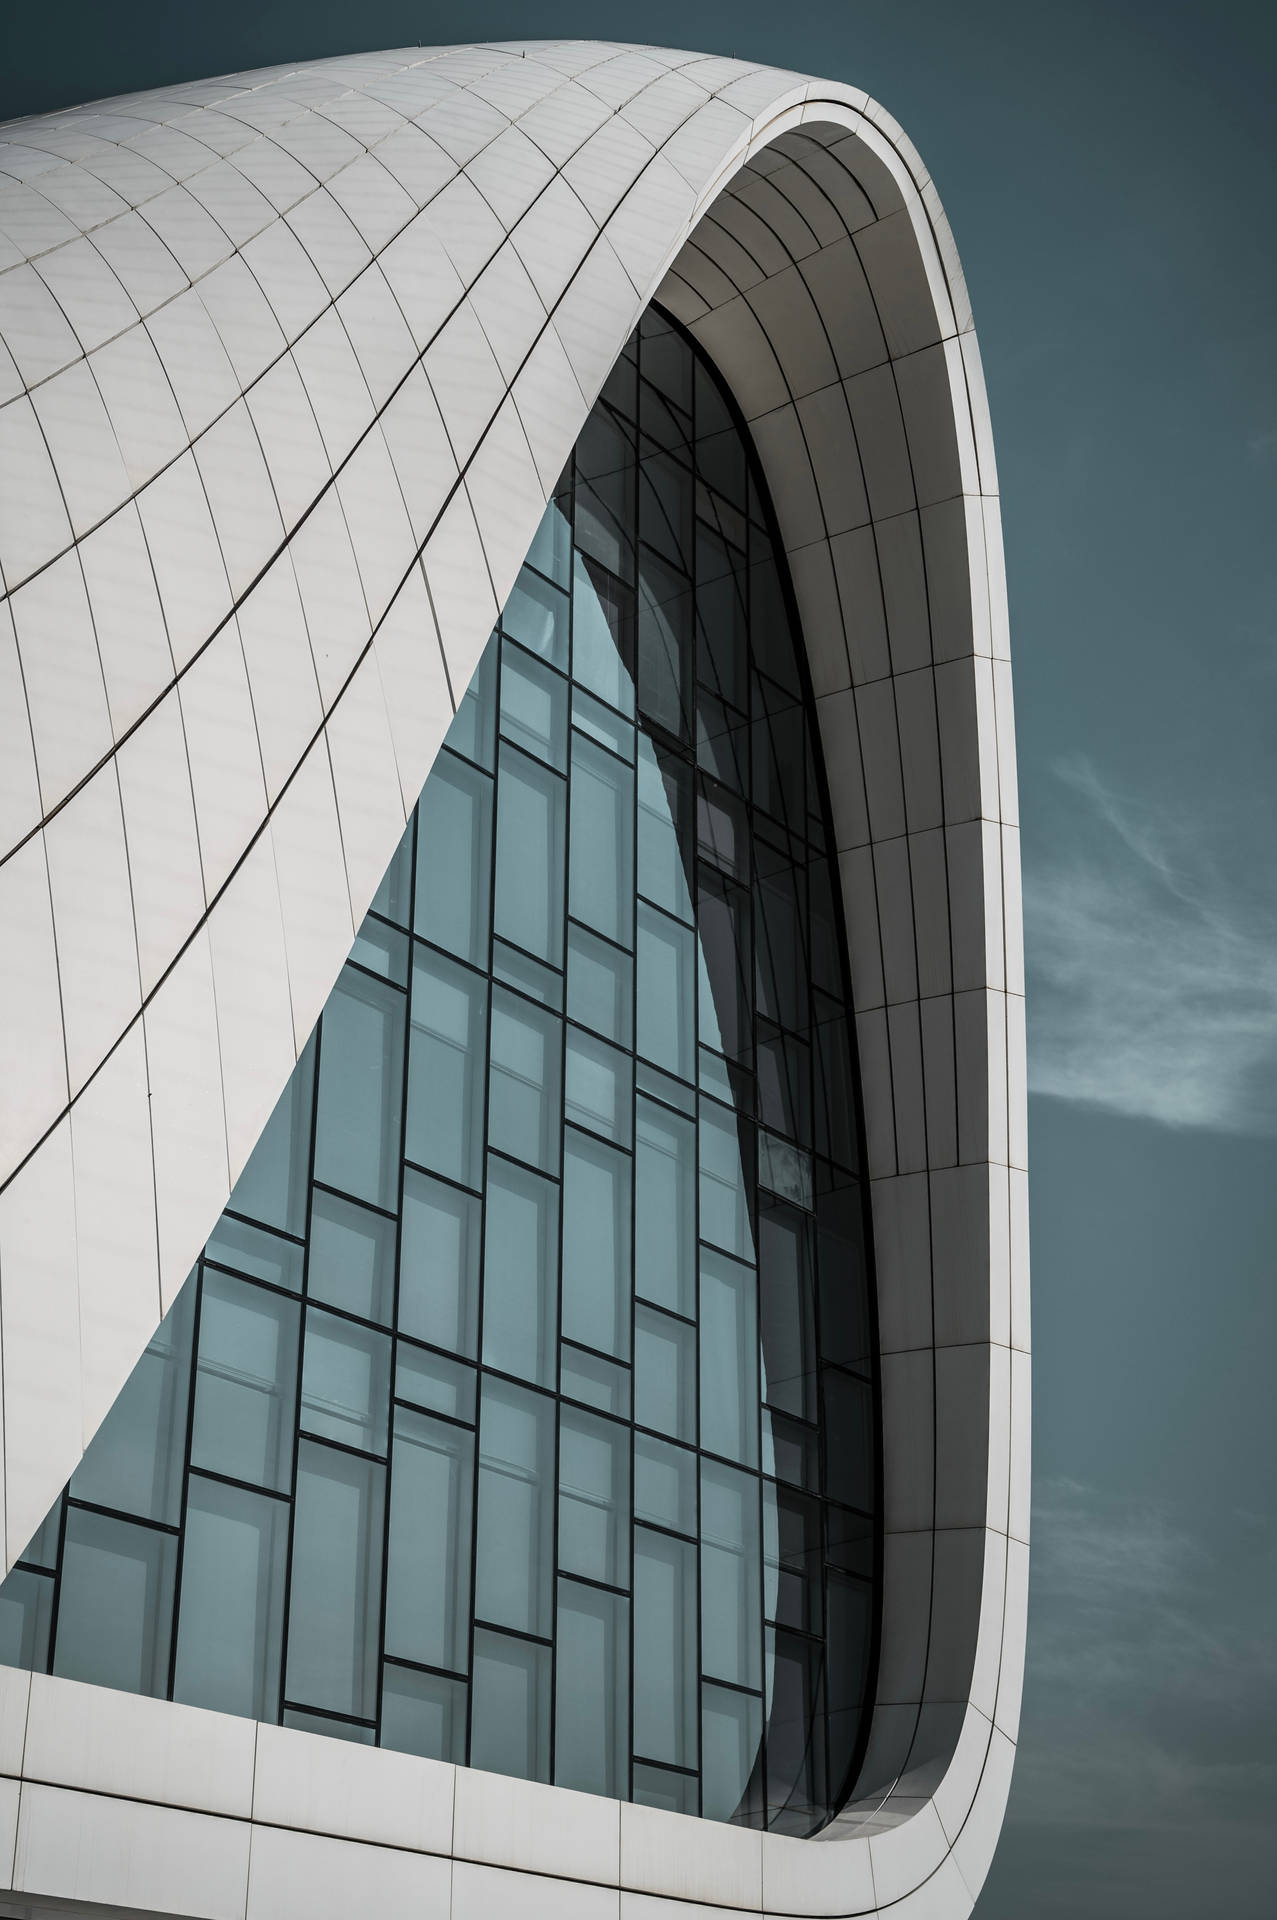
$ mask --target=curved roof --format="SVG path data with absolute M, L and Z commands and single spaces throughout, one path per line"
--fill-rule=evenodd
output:
M 1002 1815 L 1017 1724 L 1026 1591 L 1028 1343 L 1022 980 L 1013 728 L 996 480 L 979 357 L 957 254 L 929 175 L 893 119 L 857 89 L 719 58 L 644 48 L 546 42 L 363 54 L 103 102 L 0 128 L 0 1169 L 0 1328 L 9 1565 L 65 1481 L 197 1255 L 321 1010 L 587 411 L 642 310 L 658 296 L 707 347 L 749 420 L 780 516 L 817 696 L 843 876 L 870 1153 L 883 1353 L 886 1542 L 883 1652 L 870 1753 L 855 1804 L 821 1843 L 744 1835 L 768 1912 L 964 1911 L 981 1884 Z

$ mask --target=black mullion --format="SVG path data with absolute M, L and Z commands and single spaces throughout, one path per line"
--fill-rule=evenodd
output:
M 181 1531 L 181 1523 L 166 1523 L 97 1502 L 76 1498 L 69 1498 L 68 1504 L 75 1509 L 143 1528 L 150 1532 L 177 1538 Z
M 704 1797 L 703 1709 L 704 1703 L 703 1587 L 703 1528 L 700 1369 L 701 1255 L 700 1187 L 701 1183 L 701 1135 L 700 1016 L 700 964 L 693 966 L 692 1044 L 694 1109 L 693 1198 L 694 1299 L 696 1308 L 695 1367 L 696 1531 L 696 1698 L 695 1707 L 697 1811 L 702 1812 Z M 699 892 L 696 857 L 696 772 L 693 768 L 691 817 L 686 826 L 691 840 L 685 861 L 694 935 L 699 949 Z M 693 709 L 698 681 L 697 642 L 701 581 L 694 518 L 691 556 Z M 692 406 L 693 500 L 697 467 L 695 376 L 693 369 Z M 690 727 L 693 757 L 696 751 L 696 723 L 694 710 Z
M 289 1504 L 277 1700 L 273 1720 L 281 1723 L 287 1692 L 287 1673 L 296 1523 L 297 1480 L 301 1440 L 301 1410 L 306 1312 L 309 1299 L 310 1229 L 315 1171 L 317 1131 L 320 1100 L 323 1035 L 322 1013 L 314 1031 L 314 1055 L 312 1063 L 310 1131 L 307 1164 L 307 1234 L 302 1263 L 302 1287 L 298 1317 L 293 1424 L 293 1440 L 287 1496 Z
M 195 1291 L 192 1313 L 188 1370 L 186 1415 L 184 1424 L 182 1473 L 177 1546 L 171 1607 L 169 1652 L 165 1696 L 170 1701 L 174 1696 L 185 1548 L 195 1409 L 199 1377 L 199 1346 L 203 1299 L 203 1263 L 201 1259 L 183 1285 L 194 1283 Z
M 197 1480 L 206 1480 L 235 1490 L 247 1492 L 273 1501 L 282 1506 L 287 1503 L 288 1495 L 277 1489 L 265 1487 L 215 1469 L 191 1465 L 190 1477 Z

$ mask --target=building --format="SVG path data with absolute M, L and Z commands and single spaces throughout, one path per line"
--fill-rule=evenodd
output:
M 532 43 L 363 55 L 134 96 L 8 126 L 0 159 L 0 646 L 4 856 L 0 863 L 0 1270 L 6 1565 L 0 1624 L 0 1911 L 262 1917 L 342 1913 L 692 1920 L 696 1914 L 955 1916 L 970 1912 L 997 1842 L 1017 1734 L 1027 1584 L 1028 1340 L 1023 1005 L 1013 727 L 996 479 L 980 365 L 959 263 L 930 177 L 892 118 L 855 89 L 713 57 L 588 43 Z

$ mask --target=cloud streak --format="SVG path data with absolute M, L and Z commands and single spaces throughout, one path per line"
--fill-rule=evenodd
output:
M 1226 837 L 1132 801 L 1104 784 L 1088 762 L 1074 761 L 1055 769 L 1071 793 L 1070 848 L 1025 873 L 1025 915 L 1030 977 L 1030 1091 L 1177 1126 L 1252 1133 L 1277 1133 L 1277 922 L 1272 911 L 1251 903 L 1224 879 Z

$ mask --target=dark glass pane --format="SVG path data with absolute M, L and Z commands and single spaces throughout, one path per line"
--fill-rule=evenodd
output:
M 453 751 L 491 771 L 494 763 L 495 739 L 497 656 L 494 645 L 488 644 L 459 704 L 444 743 Z M 511 611 L 521 599 L 523 581 L 534 577 L 522 573 L 506 609 L 506 631 L 515 631 L 510 624 Z
M 705 1248 L 700 1263 L 700 1445 L 706 1449 L 753 1467 L 758 1465 L 758 1376 L 757 1277 L 753 1269 Z
M 597 560 L 578 553 L 574 567 L 573 598 L 573 676 L 586 690 L 624 715 L 632 715 L 634 708 L 635 609 L 633 589 Z
M 557 1016 L 515 994 L 494 985 L 491 1010 L 488 1145 L 548 1172 L 557 1169 L 561 1124 L 560 1099 L 562 1026 Z
M 569 604 L 567 596 L 525 568 L 520 574 L 503 611 L 501 622 L 503 630 L 531 652 L 547 660 L 566 673 L 568 662 Z
M 760 1487 L 757 1477 L 715 1462 L 701 1462 L 701 1520 L 702 1660 L 705 1673 L 742 1687 L 761 1687 L 761 1590 Z
M 693 1452 L 647 1434 L 637 1433 L 634 1445 L 634 1517 L 694 1537 L 697 1531 L 697 1455 Z
M 571 1018 L 627 1049 L 632 1040 L 633 958 L 580 926 L 568 926 L 567 1012 Z
M 628 579 L 633 575 L 633 544 L 635 475 L 632 433 L 604 409 L 595 409 L 577 441 L 576 452 L 575 538 L 578 546 L 612 574 Z
M 304 1245 L 236 1218 L 228 1212 L 224 1215 L 205 1246 L 205 1260 L 255 1279 L 299 1293 L 303 1286 Z
M 15 1567 L 0 1588 L 0 1663 L 37 1672 L 46 1671 L 55 1585 L 53 1576 Z
M 808 1219 L 792 1209 L 770 1203 L 760 1207 L 758 1228 L 764 1396 L 767 1403 L 807 1421 L 816 1419 L 816 1359 L 814 1294 Z
M 640 550 L 638 580 L 638 702 L 642 715 L 674 736 L 687 737 L 689 727 L 693 602 L 691 584 L 685 570 L 680 570 L 646 548 Z
M 691 1079 L 694 1064 L 695 938 L 693 930 L 639 902 L 637 920 L 636 1034 L 638 1051 L 657 1066 L 684 1079 Z
M 561 675 L 517 646 L 507 643 L 502 651 L 500 725 L 502 736 L 561 771 L 565 770 L 568 722 L 568 687 Z
M 573 917 L 619 945 L 628 948 L 633 942 L 633 896 L 634 776 L 631 768 L 579 733 L 574 735 L 572 749 L 571 874 L 569 904 Z
M 761 1771 L 762 1701 L 757 1696 L 706 1683 L 702 1691 L 702 1814 L 707 1818 L 747 1825 L 761 1824 L 761 1810 L 757 1801 L 756 1774 Z
M 300 1427 L 307 1433 L 381 1456 L 387 1452 L 390 1393 L 391 1347 L 389 1336 L 313 1306 L 306 1314 Z
M 688 1317 L 695 1313 L 695 1126 L 691 1120 L 671 1112 L 652 1101 L 639 1098 L 636 1120 L 635 1290 L 641 1297 Z
M 638 1305 L 635 1314 L 635 1340 L 634 1375 L 635 1418 L 638 1423 L 694 1445 L 696 1437 L 696 1331 L 693 1326 L 652 1309 Z

